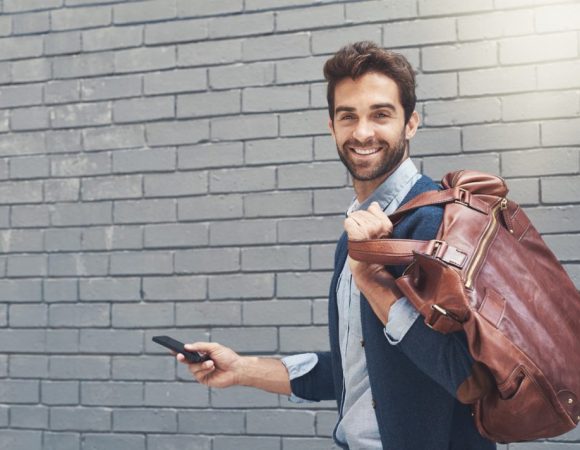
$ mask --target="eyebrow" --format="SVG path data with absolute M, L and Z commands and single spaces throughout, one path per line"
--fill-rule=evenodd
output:
M 371 110 L 381 109 L 385 108 L 394 111 L 392 112 L 396 112 L 396 110 L 395 106 L 391 103 L 386 102 L 388 103 L 380 103 L 371 105 Z M 343 111 L 346 112 L 354 112 L 357 110 L 353 107 L 345 106 L 339 106 L 335 108 L 335 114 Z

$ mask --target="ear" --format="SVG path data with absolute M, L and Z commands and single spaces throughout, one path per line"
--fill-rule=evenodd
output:
M 330 130 L 332 137 L 336 140 L 333 124 L 333 123 L 332 119 L 329 119 L 328 124 L 328 126 Z
M 419 126 L 420 122 L 420 117 L 417 111 L 413 111 L 413 112 L 407 123 L 405 127 L 405 136 L 407 140 L 411 139 L 415 134 Z

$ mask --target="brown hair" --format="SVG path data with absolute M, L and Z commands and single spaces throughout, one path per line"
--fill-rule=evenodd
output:
M 348 76 L 354 80 L 369 72 L 375 72 L 383 74 L 395 81 L 399 90 L 400 101 L 404 110 L 406 124 L 414 111 L 416 102 L 415 85 L 415 77 L 412 67 L 405 57 L 398 53 L 380 48 L 377 44 L 369 41 L 362 41 L 347 45 L 342 48 L 326 62 L 323 69 L 325 78 L 328 82 L 327 91 L 327 99 L 330 118 L 334 121 L 334 97 L 336 84 Z

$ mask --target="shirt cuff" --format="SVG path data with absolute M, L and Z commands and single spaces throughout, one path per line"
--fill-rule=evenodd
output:
M 384 330 L 385 337 L 391 345 L 396 345 L 402 340 L 417 318 L 420 314 L 405 296 L 395 302 L 390 308 L 388 320 Z
M 311 371 L 315 367 L 318 362 L 318 356 L 314 353 L 306 353 L 302 354 L 292 355 L 280 359 L 288 371 L 290 380 L 300 377 Z M 311 401 L 299 397 L 292 393 L 290 394 L 289 400 L 294 403 L 310 403 Z

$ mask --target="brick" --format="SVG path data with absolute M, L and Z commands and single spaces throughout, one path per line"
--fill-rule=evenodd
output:
M 113 173 L 143 172 L 164 171 L 173 171 L 176 167 L 176 153 L 174 148 L 157 148 L 155 149 L 140 149 L 121 151 L 115 151 L 112 156 Z
M 49 12 L 38 12 L 36 13 L 21 14 L 13 16 L 12 26 L 14 34 L 22 34 L 45 33 L 49 31 L 50 27 Z
M 265 167 L 261 168 L 248 168 L 232 169 L 214 170 L 210 173 L 209 182 L 210 180 L 209 189 L 211 193 L 221 193 L 240 192 L 269 190 L 275 188 L 276 178 L 276 173 L 274 168 L 270 167 Z
M 454 18 L 440 18 L 436 19 L 417 20 L 413 21 L 389 23 L 383 26 L 384 33 L 383 42 L 388 48 L 451 42 L 456 41 L 456 22 Z
M 78 53 L 81 49 L 81 33 L 77 31 L 70 32 L 66 32 L 58 33 L 52 32 L 44 37 L 44 51 L 46 55 L 61 55 Z
M 325 62 L 329 58 L 326 56 L 321 56 L 319 57 L 310 57 L 280 61 L 276 63 L 276 78 L 277 84 L 300 82 L 323 81 L 324 79 L 322 68 Z
M 329 448 L 329 445 L 332 445 L 332 441 L 329 439 L 315 438 L 289 438 L 283 437 L 282 442 L 284 450 L 299 450 L 303 449 L 318 450 L 323 450 Z
M 408 18 L 417 16 L 417 7 L 415 2 L 385 2 L 367 1 L 354 4 L 346 3 L 345 7 L 346 11 L 346 20 L 350 22 L 365 22 L 379 20 L 382 18 L 387 17 L 391 20 Z
M 274 12 L 265 12 L 267 13 L 248 14 L 229 16 L 224 16 L 212 19 L 209 23 L 209 39 L 235 36 L 240 36 L 260 34 L 268 34 L 274 31 Z
M 172 301 L 189 300 L 198 300 L 205 299 L 207 294 L 206 281 L 205 277 L 174 276 L 172 277 L 147 277 L 143 279 L 143 298 L 146 300 L 168 300 Z
M 279 437 L 264 437 L 242 436 L 231 437 L 223 436 L 217 436 L 214 440 L 214 445 L 213 450 L 226 450 L 234 448 L 241 450 L 279 450 L 281 443 Z M 234 400 L 233 404 L 237 406 L 238 405 Z
M 315 160 L 328 160 L 339 161 L 336 144 L 334 140 L 330 134 L 323 136 L 318 136 L 314 137 L 314 150 Z
M 6 327 L 8 323 L 8 305 L 5 304 L 0 306 L 0 327 Z M 7 357 L 0 357 L 0 376 L 5 376 L 7 369 Z
M 89 8 L 68 8 L 51 11 L 51 29 L 55 31 L 104 26 L 111 24 L 112 15 L 110 7 L 91 7 Z
M 72 204 L 61 204 L 55 205 L 51 211 L 51 223 L 57 226 L 88 225 L 107 224 L 111 222 L 112 210 L 110 201 L 100 203 Z
M 271 220 L 249 220 L 247 221 L 237 221 L 233 222 L 229 221 L 217 222 L 210 224 L 210 245 L 233 245 L 256 244 L 266 244 L 275 242 L 276 238 L 276 228 L 275 221 Z
M 88 254 L 78 253 L 76 254 L 65 253 L 61 254 L 49 254 L 48 271 L 49 275 L 54 276 L 103 276 L 107 274 L 108 268 L 108 259 L 107 255 L 97 254 Z
M 141 283 L 139 278 L 130 278 L 125 277 L 121 278 L 97 278 L 83 279 L 79 280 L 80 300 L 87 301 L 97 301 L 101 300 L 116 301 L 128 301 L 141 299 Z
M 446 153 L 451 154 L 456 154 L 461 152 L 461 136 L 459 128 L 446 128 L 422 128 L 415 136 L 411 142 L 411 155 L 417 156 Z
M 456 155 L 451 158 L 447 157 L 427 157 L 423 159 L 423 170 L 429 176 L 434 179 L 441 179 L 446 173 L 457 170 L 466 169 L 471 169 L 494 174 L 500 174 L 500 159 L 498 154 L 490 153 L 485 154 L 461 155 Z M 502 175 L 508 176 L 506 172 L 502 171 Z M 502 170 L 506 169 L 503 165 Z
M 580 111 L 580 96 L 577 92 L 563 91 L 561 92 L 554 92 L 536 93 L 506 96 L 501 99 L 502 105 L 502 117 L 504 121 L 519 120 L 525 120 L 576 116 Z
M 459 72 L 459 87 L 461 95 L 477 95 L 507 93 L 512 93 L 535 90 L 536 84 L 536 79 L 535 68 L 532 66 L 520 66 L 516 67 L 506 67 L 473 71 Z
M 250 112 L 277 111 L 301 109 L 307 108 L 309 104 L 309 93 L 308 86 L 304 85 L 300 86 L 279 87 L 253 88 L 245 89 L 243 95 L 243 108 L 244 112 Z
M 277 280 L 276 293 L 277 297 L 291 298 L 310 297 L 318 297 L 327 295 L 331 276 L 329 272 L 297 272 L 293 273 L 281 273 L 277 274 Z
M 26 304 L 24 305 L 10 305 L 9 312 L 9 327 L 43 327 L 47 326 L 47 305 L 32 305 Z
M 381 42 L 381 38 L 382 30 L 380 25 L 362 25 L 364 26 L 345 27 L 338 29 L 323 31 L 316 31 L 312 33 L 312 54 L 328 54 L 336 52 L 340 48 L 348 43 L 365 40 L 376 42 Z M 289 56 L 305 56 L 303 53 Z
M 28 353 L 37 353 L 45 350 L 46 334 L 45 330 L 39 329 L 26 329 L 10 330 L 6 329 L 4 330 L 0 330 L 0 351 L 5 352 Z
M 539 179 L 535 178 L 522 178 L 520 179 L 509 179 L 507 182 L 509 189 L 509 193 L 508 197 L 521 205 L 538 205 L 540 197 Z
M 76 433 L 67 433 L 63 432 L 61 433 L 49 432 L 45 431 L 44 433 L 43 450 L 78 450 L 80 447 L 80 434 Z
M 417 87 L 416 91 L 418 99 L 425 100 L 456 97 L 458 92 L 458 86 L 457 75 L 452 73 L 437 73 L 433 74 L 418 74 L 416 77 Z
M 147 443 L 149 450 L 210 450 L 212 440 L 208 437 L 195 436 L 195 440 L 192 440 L 190 436 L 183 436 L 177 435 L 173 436 L 164 434 L 155 435 L 149 433 Z
M 211 135 L 212 139 L 223 140 L 234 140 L 271 137 L 276 137 L 278 134 L 278 120 L 274 115 L 268 114 L 258 114 L 247 116 L 239 116 L 228 118 L 217 118 L 212 120 L 211 127 Z
M 66 103 L 75 102 L 80 100 L 80 84 L 78 80 L 62 80 L 58 81 L 52 81 L 45 84 L 44 93 L 44 99 L 45 103 L 50 104 Z
M 2 429 L 0 432 L 0 440 L 4 448 L 12 450 L 40 450 L 43 448 L 42 441 L 42 431 L 24 430 L 18 430 Z
M 161 356 L 112 356 L 112 377 L 116 380 L 136 380 L 140 381 L 147 380 L 173 380 L 175 377 L 175 363 L 173 359 L 167 356 L 166 353 Z
M 90 227 L 82 230 L 82 248 L 85 250 L 100 250 L 123 249 L 139 249 L 143 248 L 142 228 L 138 226 L 109 226 L 107 227 Z
M 0 231 L 0 249 L 3 253 L 16 252 L 28 252 L 41 251 L 43 248 L 43 234 L 36 230 L 19 230 L 16 229 L 12 230 L 4 230 Z
M 172 255 L 168 252 L 154 251 L 140 253 L 136 252 L 126 253 L 117 253 L 111 255 L 110 270 L 110 274 L 123 275 L 152 274 L 164 274 L 171 273 L 173 269 Z
M 481 98 L 479 99 L 473 99 L 433 102 L 427 102 L 424 107 L 424 124 L 430 126 L 453 125 L 474 123 L 497 122 L 501 117 L 501 109 L 502 105 L 498 99 L 494 98 Z
M 326 27 L 342 25 L 345 19 L 344 6 L 340 4 L 334 5 L 317 6 L 304 9 L 287 10 L 278 12 L 276 18 L 276 31 L 310 30 L 322 27 Z
M 554 63 L 540 65 L 537 67 L 538 89 L 548 89 L 571 88 L 578 87 L 580 76 L 580 61 L 562 61 Z
M 96 75 L 105 75 L 114 73 L 114 66 L 113 55 L 110 53 L 91 53 L 69 56 L 60 57 L 53 59 L 53 74 L 54 78 L 73 78 Z
M 110 323 L 110 309 L 108 304 L 83 304 L 71 305 L 67 304 L 63 305 L 57 304 L 52 304 L 49 309 L 49 323 L 51 327 L 91 327 L 108 326 Z
M 427 0 L 419 0 L 419 12 L 421 16 L 434 15 L 445 15 L 457 13 L 464 13 L 466 12 L 492 10 L 493 4 L 492 0 L 474 0 L 462 3 L 451 0 L 445 0 L 434 3 Z
M 141 406 L 144 402 L 144 390 L 142 382 L 94 382 L 88 381 L 81 384 L 81 401 L 83 405 L 98 406 Z
M 200 117 L 215 116 L 239 113 L 241 110 L 241 96 L 239 91 L 222 91 L 218 92 L 212 92 L 196 94 L 181 95 L 177 97 L 177 117 Z
M 79 229 L 61 228 L 63 229 L 50 229 L 45 231 L 45 249 L 48 251 L 81 251 L 81 230 Z
M 51 67 L 50 62 L 46 59 L 31 59 L 33 60 L 16 61 L 11 64 L 12 80 L 20 82 L 26 82 L 45 81 L 51 79 Z
M 464 40 L 468 40 L 489 39 L 508 36 L 530 34 L 534 34 L 534 15 L 532 10 L 520 10 L 518 11 L 498 11 L 484 14 L 460 17 L 457 19 L 458 33 L 459 39 Z
M 171 174 L 147 175 L 144 178 L 145 196 L 150 197 L 174 196 L 202 194 L 208 192 L 207 179 L 207 172 L 180 172 Z
M 85 31 L 82 34 L 82 46 L 84 51 L 94 51 L 134 47 L 142 45 L 143 41 L 143 27 L 108 27 Z
M 204 0 L 177 0 L 178 17 L 202 16 L 209 15 L 216 15 L 230 13 L 240 12 L 244 9 L 243 0 L 213 0 L 211 3 Z
M 477 42 L 457 45 L 428 47 L 422 49 L 423 63 L 423 69 L 426 71 L 438 71 L 445 70 L 466 69 L 492 66 L 497 64 L 497 51 L 495 42 Z
M 175 21 L 149 25 L 145 26 L 145 43 L 149 45 L 160 44 L 168 44 L 178 42 L 184 42 L 201 40 L 208 38 L 208 25 L 206 20 L 189 20 L 187 21 Z
M 79 401 L 79 381 L 59 381 L 41 380 L 41 400 L 43 404 L 50 405 L 76 405 Z
M 203 220 L 212 219 L 210 220 L 229 218 L 237 218 L 243 216 L 243 203 L 242 196 L 233 194 L 227 194 L 225 195 L 216 195 L 178 199 L 178 220 Z
M 209 391 L 206 386 L 196 383 L 180 383 L 172 382 L 170 383 L 145 383 L 145 402 L 148 406 L 173 407 L 188 407 L 193 404 L 197 407 L 209 406 Z
M 41 37 L 35 36 L 29 37 L 13 37 L 0 39 L 0 60 L 4 60 L 24 58 L 38 57 L 42 55 L 43 47 L 43 41 Z
M 114 219 L 115 223 L 140 223 L 159 222 L 174 221 L 176 216 L 175 203 L 172 199 L 155 200 L 147 199 L 148 200 L 126 201 L 117 201 L 115 204 Z
M 131 327 L 136 327 L 169 326 L 174 324 L 174 320 L 173 305 L 169 304 L 114 304 L 112 308 L 112 323 L 114 327 L 124 328 Z
M 247 412 L 247 432 L 253 434 L 268 434 L 299 435 L 313 435 L 315 418 L 314 413 L 307 411 L 274 411 L 268 410 L 264 411 L 256 410 Z
M 207 273 L 234 272 L 240 270 L 240 251 L 236 248 L 202 248 L 193 250 L 177 252 L 175 254 L 175 271 L 178 273 Z
M 323 83 L 310 84 L 310 106 L 313 108 L 324 108 L 328 106 L 327 99 L 327 84 Z
M 10 358 L 10 378 L 44 378 L 48 377 L 48 356 L 32 355 L 12 355 Z
M 536 30 L 541 33 L 548 32 L 557 32 L 567 30 L 578 30 L 578 19 L 580 16 L 580 5 L 576 4 L 569 4 L 567 5 L 542 7 L 535 10 L 535 18 Z
M 52 112 L 51 123 L 54 128 L 89 127 L 90 126 L 103 125 L 111 123 L 111 107 L 109 103 L 105 102 L 101 103 L 82 104 L 55 106 Z
M 327 327 L 321 326 L 311 327 L 285 327 L 280 329 L 280 352 L 290 353 L 308 351 L 315 351 L 326 350 L 329 346 L 328 331 Z
M 170 145 L 193 144 L 209 139 L 209 122 L 206 120 L 197 120 L 193 121 L 186 121 L 159 123 L 146 125 L 147 142 L 152 146 L 165 146 Z
M 4 16 L 0 18 L 0 36 L 5 37 L 3 36 L 8 36 L 12 34 L 12 25 L 13 21 L 11 16 L 4 15 Z
M 354 195 L 352 188 L 347 188 L 343 189 L 323 189 L 314 191 L 314 214 L 327 214 L 331 213 L 338 214 L 344 214 L 348 205 L 352 202 Z
M 176 415 L 176 411 L 163 410 L 163 411 L 139 409 L 122 409 L 113 412 L 113 430 L 120 431 L 161 432 L 174 432 L 177 430 Z
M 576 33 L 569 32 L 554 34 L 538 35 L 506 39 L 500 42 L 499 51 L 500 64 L 517 64 L 533 62 L 541 62 L 567 58 L 572 58 L 576 56 L 578 51 L 578 41 Z
M 245 431 L 245 412 L 239 411 L 199 410 L 201 411 L 178 411 L 178 432 L 182 433 L 205 434 L 243 434 Z
M 145 146 L 145 134 L 144 127 L 139 125 L 129 125 L 123 126 L 89 129 L 83 130 L 84 146 L 86 150 L 91 151 L 95 150 L 122 149 Z
M 249 274 L 239 275 L 222 275 L 209 278 L 209 295 L 210 299 L 242 299 L 271 298 L 274 294 L 274 276 L 271 274 Z
M 502 175 L 509 177 L 512 176 L 531 176 L 554 175 L 569 173 L 577 173 L 580 168 L 578 150 L 574 149 L 557 149 L 553 148 L 548 151 L 543 149 L 509 152 L 502 154 Z
M 568 119 L 566 120 L 558 120 L 546 122 L 541 124 L 542 140 L 542 145 L 577 145 L 578 143 L 577 130 L 580 123 L 580 119 Z
M 338 418 L 336 412 L 324 411 L 320 411 L 316 413 L 316 435 L 322 436 L 331 437 L 335 426 L 337 422 Z
M 202 42 L 191 44 L 179 45 L 177 49 L 177 60 L 178 66 L 204 66 L 219 64 L 232 63 L 238 61 L 242 58 L 242 43 L 237 40 L 219 40 L 221 41 Z
M 46 330 L 46 345 L 47 349 L 50 353 L 69 354 L 73 353 L 74 354 L 78 353 L 79 349 L 79 329 L 61 329 L 59 330 Z
M 108 379 L 110 374 L 110 358 L 107 356 L 85 356 L 70 355 L 66 356 L 52 356 L 49 363 L 49 371 L 51 379 Z M 58 429 L 56 426 L 54 429 Z
M 67 407 L 53 407 L 50 411 L 50 422 L 52 430 L 63 430 L 90 431 L 109 431 L 111 422 L 111 411 L 107 409 L 101 408 Z
M 3 135 L 0 141 L 0 156 L 23 155 L 44 153 L 47 148 L 44 137 L 44 133 L 32 132 L 30 133 L 21 133 L 9 135 Z
M 245 157 L 246 164 L 263 164 L 312 161 L 312 138 L 283 138 L 281 139 L 264 139 L 246 142 Z
M 330 241 L 334 242 L 339 237 L 343 231 L 343 214 L 339 217 L 313 217 L 294 219 L 286 219 L 278 221 L 278 228 L 279 236 L 278 241 L 282 243 L 290 243 Z
M 45 255 L 15 255 L 8 258 L 7 263 L 6 273 L 8 277 L 25 277 L 46 276 L 47 272 L 47 263 Z
M 239 166 L 243 164 L 244 160 L 243 144 L 240 142 L 226 142 L 224 143 L 217 143 L 180 147 L 177 151 L 178 168 L 183 169 L 193 169 L 228 166 Z
M 49 409 L 44 406 L 34 405 L 36 406 L 12 406 L 10 409 L 10 423 L 12 428 L 25 428 L 48 429 L 48 415 Z
M 184 92 L 201 91 L 207 89 L 207 74 L 205 69 L 178 69 L 178 70 L 159 72 L 160 73 L 149 73 L 144 75 L 144 91 L 146 95 Z
M 171 97 L 165 97 L 143 98 L 116 101 L 113 106 L 113 118 L 116 123 L 141 122 L 163 119 L 171 119 L 175 117 L 175 100 L 172 95 Z
M 78 284 L 76 279 L 44 279 L 43 284 L 44 300 L 47 302 L 53 302 L 76 301 L 79 299 L 78 288 Z
M 576 262 L 580 259 L 574 250 L 580 243 L 580 235 L 565 234 L 563 235 L 553 235 L 545 236 L 546 243 L 560 261 L 561 262 Z
M 176 305 L 176 326 L 208 326 L 241 325 L 242 320 L 241 305 L 239 302 L 199 302 L 195 303 L 182 303 Z
M 239 352 L 270 352 L 274 351 L 278 348 L 277 339 L 277 332 L 275 327 L 255 327 L 253 328 L 214 328 L 212 331 L 212 340 L 221 343 L 234 349 Z
M 34 108 L 22 108 L 12 111 L 12 113 L 10 122 L 12 131 L 33 130 L 40 130 L 49 128 L 49 109 L 45 107 L 36 107 Z
M 309 110 L 311 111 L 286 113 L 280 115 L 280 136 L 296 136 L 303 135 L 324 134 L 328 134 L 328 114 L 327 110 Z
M 114 53 L 114 64 L 116 73 L 137 72 L 155 70 L 175 67 L 176 61 L 175 51 L 172 47 L 146 47 L 135 49 L 121 50 Z
M 267 36 L 263 37 L 249 38 L 242 42 L 242 56 L 244 61 L 266 60 L 306 56 L 310 54 L 310 38 L 308 34 L 304 33 L 296 33 L 298 34 Z
M 17 86 L 6 86 L 0 87 L 0 108 L 8 108 L 18 106 L 38 105 L 42 102 L 42 97 L 41 86 L 37 85 L 31 85 L 21 86 L 15 85 Z
M 209 240 L 208 233 L 208 227 L 204 224 L 168 224 L 166 225 L 154 225 L 145 227 L 144 244 L 144 248 L 184 247 L 190 247 L 194 246 L 207 245 Z
M 121 434 L 83 434 L 83 450 L 106 450 L 116 448 L 127 450 L 145 450 L 145 436 L 141 435 Z
M 312 214 L 312 196 L 310 192 L 302 191 L 296 191 L 294 192 L 270 192 L 266 194 L 247 194 L 244 199 L 244 209 L 246 218 L 247 217 L 297 216 Z
M 142 190 L 142 177 L 136 175 L 132 176 L 98 177 L 83 180 L 81 188 L 82 200 L 102 200 L 109 199 L 132 198 L 141 197 L 143 193 Z
M 118 24 L 122 24 L 138 22 L 157 21 L 175 18 L 177 14 L 177 10 L 175 1 L 154 0 L 138 3 L 139 4 L 131 3 L 121 4 L 115 5 L 113 10 L 114 22 Z
M 242 303 L 243 311 L 243 324 L 247 326 L 259 325 L 305 325 L 311 323 L 311 305 L 309 300 L 277 300 L 275 301 L 246 301 Z
M 278 187 L 283 189 L 294 188 L 317 187 L 328 187 L 343 186 L 347 184 L 346 173 L 345 167 L 340 163 L 316 163 L 312 164 L 298 164 L 285 166 L 278 168 Z
M 580 195 L 580 189 L 579 176 L 575 176 L 557 177 L 541 178 L 541 187 L 542 203 L 554 204 L 563 203 L 574 203 Z
M 486 125 L 476 125 L 463 128 L 463 146 L 465 151 L 492 150 L 498 150 L 520 148 L 529 148 L 539 145 L 539 128 L 537 124 L 533 123 L 525 123 L 515 124 L 512 123 L 508 124 Z
M 83 99 L 88 100 L 99 100 L 112 99 L 137 96 L 141 94 L 141 77 L 132 75 L 131 76 L 111 77 L 82 80 L 81 94 Z

